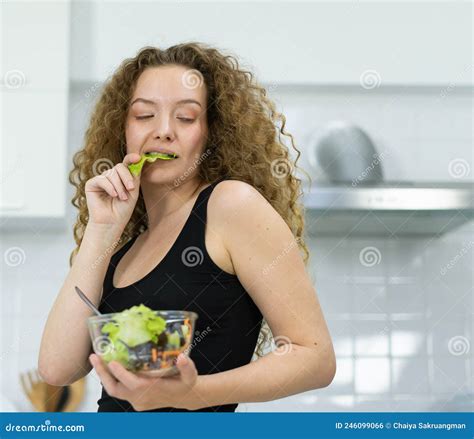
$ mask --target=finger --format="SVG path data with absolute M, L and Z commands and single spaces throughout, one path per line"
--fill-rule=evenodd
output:
M 129 191 L 133 191 L 135 189 L 136 185 L 134 181 L 133 176 L 128 168 L 122 163 L 120 163 L 115 167 L 121 179 L 125 186 Z
M 130 153 L 125 156 L 122 163 L 126 166 L 127 166 L 130 164 L 135 163 L 141 160 L 141 158 L 140 154 L 136 153 Z
M 109 181 L 111 181 L 115 189 L 119 194 L 120 198 L 124 201 L 128 199 L 128 197 L 127 192 L 123 183 L 119 175 L 116 167 L 115 167 L 110 170 L 106 172 L 106 176 Z
M 107 179 L 105 175 L 100 175 L 93 178 L 86 183 L 85 190 L 87 192 L 105 192 L 112 197 L 117 197 L 118 193 L 115 191 L 114 187 L 111 182 Z
M 95 369 L 105 389 L 110 396 L 114 396 L 123 399 L 125 399 L 118 395 L 121 394 L 119 384 L 112 374 L 109 372 L 99 356 L 95 354 L 91 354 L 88 358 Z
M 197 376 L 197 370 L 193 361 L 188 356 L 183 353 L 181 353 L 178 357 L 176 365 L 180 371 L 181 380 L 187 384 L 192 384 L 195 380 Z
M 134 374 L 126 369 L 123 365 L 116 361 L 112 361 L 107 365 L 110 371 L 117 380 L 124 384 L 127 388 L 131 390 L 135 390 L 143 384 L 143 380 L 142 380 Z

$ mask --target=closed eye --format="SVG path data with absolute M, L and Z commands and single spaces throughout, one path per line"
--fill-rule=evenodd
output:
M 136 116 L 136 119 L 139 120 L 147 119 L 153 117 L 153 115 L 146 115 L 144 116 Z M 194 119 L 184 118 L 179 118 L 177 119 L 184 121 L 182 122 L 190 123 L 194 121 Z

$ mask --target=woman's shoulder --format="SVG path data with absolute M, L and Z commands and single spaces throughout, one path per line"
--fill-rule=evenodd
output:
M 267 214 L 272 211 L 276 214 L 272 206 L 260 192 L 251 184 L 238 180 L 227 179 L 220 182 L 216 185 L 209 198 L 208 214 L 214 221 L 217 225 L 221 225 L 227 229 L 230 219 L 243 221 L 247 220 L 252 221 L 252 217 L 257 211 L 261 211 Z
M 229 204 L 233 205 L 242 203 L 251 199 L 265 199 L 254 186 L 241 180 L 230 179 L 226 179 L 217 184 L 211 194 L 210 200 L 213 200 L 217 207 L 224 207 Z
M 241 181 L 233 180 L 225 180 L 216 185 L 209 200 L 208 215 L 210 224 L 215 235 L 219 236 L 223 247 L 229 255 L 234 267 L 240 267 L 241 272 L 252 273 L 256 267 L 251 265 L 255 262 L 255 255 L 259 255 L 261 259 L 277 257 L 282 252 L 288 252 L 288 249 L 293 247 L 295 240 L 291 230 L 282 217 L 260 192 L 252 185 Z

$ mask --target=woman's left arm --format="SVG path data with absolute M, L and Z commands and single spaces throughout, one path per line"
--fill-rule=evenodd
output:
M 217 185 L 209 202 L 216 204 L 212 211 L 219 215 L 216 232 L 222 237 L 224 245 L 229 253 L 238 278 L 266 319 L 276 341 L 277 349 L 242 367 L 209 375 L 199 375 L 183 406 L 193 410 L 204 407 L 243 402 L 259 402 L 273 400 L 313 389 L 326 387 L 332 382 L 336 371 L 336 359 L 330 335 L 315 291 L 306 270 L 296 239 L 283 219 L 258 191 L 250 185 L 240 181 L 229 180 Z

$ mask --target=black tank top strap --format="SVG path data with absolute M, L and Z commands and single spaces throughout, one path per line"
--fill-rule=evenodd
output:
M 118 264 L 120 260 L 131 247 L 139 235 L 136 235 L 128 241 L 116 252 L 111 256 L 110 262 L 104 278 L 103 288 L 104 298 L 105 300 L 108 296 L 113 290 L 113 277 L 115 269 Z
M 212 192 L 217 184 L 228 177 L 221 177 L 210 185 L 201 191 L 192 210 L 189 220 L 185 227 L 187 229 L 185 234 L 183 234 L 183 242 L 180 244 L 187 246 L 195 246 L 205 251 L 205 234 L 207 219 L 207 211 L 208 201 Z M 181 247 L 178 251 L 184 251 Z
M 205 251 L 205 226 L 207 219 L 207 206 L 210 195 L 215 186 L 220 182 L 227 179 L 225 176 L 220 178 L 204 189 L 199 194 L 194 204 L 187 221 L 171 249 L 169 251 L 169 257 L 167 254 L 159 266 L 165 266 L 169 259 L 173 260 L 176 255 L 182 255 L 185 250 L 194 246 Z M 115 269 L 120 260 L 131 247 L 139 235 L 137 234 L 122 246 L 117 252 L 112 255 L 109 266 L 104 279 L 104 291 L 105 297 L 116 288 L 113 287 L 113 277 Z
M 207 206 L 209 198 L 216 185 L 220 182 L 226 179 L 226 177 L 222 177 L 214 182 L 210 185 L 200 192 L 199 197 L 193 208 L 193 218 L 199 218 L 202 222 L 201 227 L 206 224 L 207 216 Z

